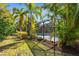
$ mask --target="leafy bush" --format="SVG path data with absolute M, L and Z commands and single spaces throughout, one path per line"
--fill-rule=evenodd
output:
M 16 32 L 16 28 L 14 24 L 13 25 L 13 21 L 9 18 L 3 18 L 5 17 L 1 18 L 0 16 L 0 39 L 2 39 L 6 36 L 12 34 L 14 32 Z
M 75 29 L 75 33 L 77 38 L 79 38 L 79 27 Z
M 28 35 L 27 32 L 17 32 L 17 36 L 21 39 L 26 39 Z
M 65 30 L 67 29 L 63 30 L 61 29 L 59 32 L 59 38 L 60 38 L 59 42 L 59 46 L 62 46 L 65 41 L 67 46 L 71 46 L 74 47 L 76 43 L 76 39 L 77 41 L 79 37 L 79 28 L 75 28 L 70 31 Z

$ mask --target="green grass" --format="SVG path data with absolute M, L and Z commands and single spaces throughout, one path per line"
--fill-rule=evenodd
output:
M 16 39 L 15 39 L 9 38 L 11 39 L 7 39 L 2 42 L 0 42 L 1 45 L 0 46 L 1 49 L 0 50 L 3 50 L 1 51 L 0 52 L 0 56 L 32 56 L 33 55 L 27 44 L 26 44 L 24 40 L 16 41 Z
M 46 46 L 40 43 L 34 41 L 28 40 L 26 40 L 27 44 L 28 44 L 30 49 L 31 49 L 33 54 L 36 56 L 46 56 L 44 55 L 49 56 L 53 56 L 54 54 L 54 50 L 49 48 L 49 47 Z M 55 51 L 56 53 L 56 55 L 61 55 L 61 52 L 57 51 Z
M 0 44 L 0 56 L 53 56 L 54 54 L 54 50 L 49 48 L 49 47 L 46 46 L 42 44 L 31 40 L 26 40 L 28 39 L 24 40 L 21 40 L 17 38 L 12 36 L 8 36 L 6 39 L 6 40 L 1 41 Z M 60 56 L 63 54 L 59 51 L 55 51 L 56 54 L 54 55 Z M 65 53 L 62 55 L 68 55 L 70 54 Z

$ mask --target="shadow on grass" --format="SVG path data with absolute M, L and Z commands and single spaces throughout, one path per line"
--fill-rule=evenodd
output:
M 54 56 L 54 50 L 50 48 L 46 48 L 37 43 L 33 43 L 35 42 L 31 40 L 25 40 L 28 45 L 28 47 L 31 49 L 31 53 L 32 52 L 34 56 Z M 63 52 L 63 55 L 61 51 L 59 51 L 55 50 L 55 56 L 72 56 L 72 54 Z M 38 45 L 37 46 L 37 44 L 38 44 Z
M 6 39 L 0 39 L 0 42 L 4 41 Z
M 16 45 L 17 44 L 21 42 L 16 42 L 18 43 L 13 43 L 2 46 L 0 46 L 0 52 L 1 52 L 11 47 L 12 46 Z
M 30 48 L 34 56 L 46 55 L 45 52 L 43 49 L 39 48 L 38 46 L 34 46 L 35 45 L 35 43 L 33 43 L 31 40 L 26 40 L 26 42 L 28 44 L 28 47 Z M 34 47 L 33 46 L 34 46 Z
M 33 42 L 34 41 L 29 40 L 25 40 L 28 45 L 28 46 L 31 50 L 34 56 L 53 56 L 54 54 L 53 55 L 53 50 L 49 49 L 48 52 L 44 47 L 40 47 Z

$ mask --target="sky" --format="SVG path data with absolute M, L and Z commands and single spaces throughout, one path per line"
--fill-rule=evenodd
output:
M 14 7 L 17 7 L 18 9 L 25 8 L 27 7 L 23 4 L 17 3 L 9 3 L 8 9 L 11 11 Z M 42 6 L 45 4 L 43 3 L 37 3 L 34 5 Z

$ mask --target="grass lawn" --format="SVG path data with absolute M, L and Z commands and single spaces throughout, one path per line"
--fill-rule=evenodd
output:
M 53 56 L 54 54 L 52 53 L 54 53 L 53 49 L 51 49 L 48 47 L 40 43 L 30 40 L 24 39 L 26 40 L 21 40 L 13 36 L 8 36 L 6 39 L 0 42 L 0 56 Z M 57 56 L 61 56 L 63 54 L 59 51 L 55 51 Z M 65 53 L 64 53 L 64 55 L 70 55 Z
M 53 49 L 51 49 L 44 45 L 40 43 L 34 41 L 26 40 L 26 41 L 29 46 L 29 47 L 34 55 L 37 56 L 53 56 L 54 54 L 52 53 L 54 53 Z M 56 50 L 56 55 L 61 55 L 61 52 L 57 51 Z
M 1 42 L 0 43 L 0 51 L 1 49 L 0 54 L 2 57 L 3 55 L 6 56 L 23 56 L 27 55 L 28 56 L 32 56 L 33 55 L 27 44 L 26 44 L 24 40 L 18 40 L 14 38 L 8 38 L 8 39 Z

